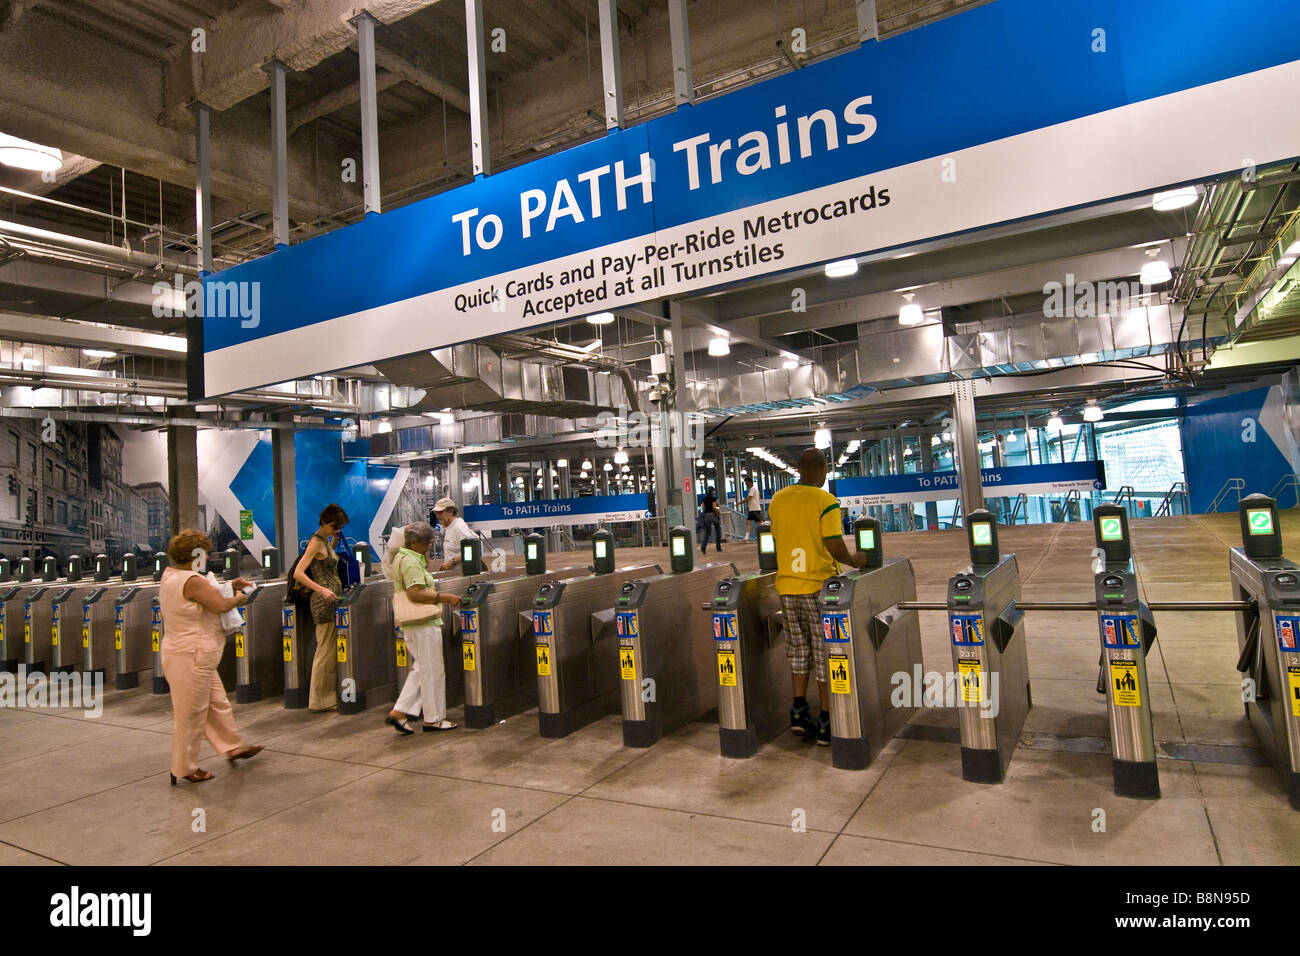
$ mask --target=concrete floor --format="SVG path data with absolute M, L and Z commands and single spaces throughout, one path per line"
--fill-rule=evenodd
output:
M 1108 736 L 1104 702 L 1094 691 L 1098 646 L 1094 615 L 1031 613 L 1026 624 L 1035 704 L 1005 784 L 993 786 L 963 782 L 955 743 L 896 738 L 866 772 L 833 770 L 829 751 L 784 735 L 744 762 L 719 757 L 716 724 L 694 723 L 646 751 L 623 748 L 618 718 L 609 718 L 561 740 L 541 740 L 531 713 L 484 730 L 398 737 L 382 724 L 383 706 L 354 717 L 284 710 L 276 700 L 235 707 L 241 731 L 268 751 L 235 769 L 205 752 L 203 764 L 218 776 L 203 785 L 167 786 L 170 701 L 141 691 L 110 692 L 101 718 L 90 721 L 77 712 L 0 710 L 0 864 L 535 864 L 572 863 L 1081 864 L 1294 864 L 1300 861 L 1300 815 L 1290 809 L 1272 768 L 1241 763 L 1259 752 L 1242 714 L 1233 622 L 1229 614 L 1164 614 L 1148 671 L 1158 743 L 1216 745 L 1236 763 L 1161 759 L 1162 800 L 1142 802 L 1113 795 L 1108 755 L 1064 750 L 1059 742 Z M 1133 534 L 1147 600 L 1229 598 L 1226 547 L 1239 542 L 1235 515 L 1134 521 Z M 1090 523 L 1000 529 L 1003 550 L 1017 553 L 1026 598 L 1091 600 Z M 967 562 L 963 531 L 886 536 L 887 554 L 913 556 L 920 600 L 942 600 L 947 577 Z M 921 620 L 928 669 L 951 670 L 944 614 L 926 612 Z M 955 711 L 925 710 L 909 726 L 954 727 Z M 757 566 L 751 546 L 727 545 L 723 553 L 745 570 Z M 1300 541 L 1300 512 L 1289 511 L 1281 523 L 1291 541 Z M 1093 831 L 1098 809 L 1105 812 L 1105 832 Z M 620 565 L 638 556 L 623 550 Z

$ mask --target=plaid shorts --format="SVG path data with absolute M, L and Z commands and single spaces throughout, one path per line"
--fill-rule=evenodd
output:
M 793 674 L 809 674 L 809 657 L 811 656 L 815 680 L 823 683 L 827 681 L 827 657 L 823 634 L 823 629 L 818 600 L 819 594 L 815 592 L 808 594 L 782 594 L 780 598 L 788 647 L 787 654 Z

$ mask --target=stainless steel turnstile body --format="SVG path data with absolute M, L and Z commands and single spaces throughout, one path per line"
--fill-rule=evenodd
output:
M 1280 776 L 1293 809 L 1300 810 L 1300 566 L 1286 558 L 1249 558 L 1241 547 L 1230 549 L 1230 571 L 1235 600 L 1254 603 L 1256 611 L 1236 614 L 1236 625 L 1240 657 L 1237 667 L 1245 676 L 1245 714 Z
M 522 575 L 494 580 L 471 580 L 461 595 L 463 604 L 454 611 L 444 609 L 444 618 L 457 617 L 459 625 L 459 657 L 464 687 L 465 726 L 472 729 L 482 729 L 535 706 L 537 699 L 536 660 L 531 608 L 539 587 L 549 581 L 566 580 L 587 573 L 584 567 L 570 567 L 536 575 Z M 448 662 L 449 669 L 456 667 L 454 658 Z M 447 590 L 440 581 L 440 590 Z
M 159 584 L 148 579 L 110 586 L 103 597 L 90 606 L 91 641 L 96 659 L 101 659 L 100 647 L 110 648 L 115 660 L 115 688 L 128 689 L 139 686 L 141 673 L 151 672 L 151 693 L 164 694 L 169 691 L 161 663 L 163 628 L 158 598 Z
M 336 655 L 339 693 L 338 711 L 345 714 L 358 713 L 381 701 L 395 699 L 398 691 L 393 641 L 392 584 L 385 579 L 373 577 L 348 587 L 340 596 L 336 610 Z
M 1155 621 L 1150 611 L 1139 599 L 1139 588 L 1134 563 L 1130 561 L 1108 562 L 1102 571 L 1094 575 L 1099 633 L 1103 649 L 1097 690 L 1107 698 L 1112 751 L 1113 784 L 1116 795 L 1145 798 L 1159 798 L 1160 794 L 1146 660 L 1156 637 Z
M 947 598 L 950 637 L 956 680 L 963 777 L 974 782 L 1002 782 L 1028 711 L 1032 707 L 1023 614 L 1015 605 L 1020 596 L 1020 579 L 1014 554 L 1002 556 L 996 564 L 972 565 L 950 579 Z
M 281 628 L 286 581 L 282 578 L 265 582 L 254 582 L 255 588 L 247 603 L 239 609 L 243 626 L 234 633 L 235 675 L 236 700 L 241 703 L 258 701 L 264 697 L 280 695 L 284 689 L 283 650 Z
M 108 676 L 116 670 L 110 655 L 101 656 L 95 669 L 82 666 L 89 643 L 89 631 L 83 632 L 83 610 L 82 599 L 94 591 L 104 592 L 105 585 L 97 582 L 72 582 L 60 581 L 53 583 L 42 599 L 44 605 L 43 616 L 48 616 L 49 626 L 44 632 L 33 631 L 33 641 L 42 640 L 45 645 L 40 651 L 48 656 L 50 672 L 70 673 L 75 670 L 101 670 Z
M 21 590 L 18 595 L 23 645 L 22 661 L 28 672 L 45 671 L 48 665 L 48 639 L 50 619 L 50 609 L 46 599 L 54 585 L 43 583 Z
M 610 610 L 621 587 L 628 581 L 660 572 L 657 566 L 619 568 L 615 572 L 541 584 L 533 600 L 532 609 L 534 667 L 537 679 L 539 733 L 544 737 L 559 739 L 603 716 L 620 711 L 618 645 L 615 635 L 614 613 Z
M 717 652 L 697 637 L 712 619 L 702 608 L 722 578 L 739 573 L 733 564 L 720 562 L 697 566 L 691 570 L 627 582 L 620 589 L 613 608 L 619 656 L 615 664 L 619 680 L 624 745 L 631 747 L 647 747 L 692 720 L 700 719 L 718 706 Z
M 920 702 L 913 700 L 910 706 L 895 706 L 891 694 L 902 674 L 909 682 L 923 664 L 918 612 L 897 608 L 900 602 L 916 600 L 915 574 L 908 558 L 888 558 L 880 566 L 833 577 L 824 583 L 819 596 L 823 639 L 827 655 L 832 764 L 838 769 L 863 770 L 910 719 Z
M 775 588 L 775 571 L 725 578 L 717 583 L 709 610 L 713 621 L 710 636 L 717 662 L 719 739 L 721 756 L 732 758 L 754 757 L 759 747 L 788 728 L 792 694 L 791 678 L 779 598 Z
M 8 582 L 0 585 L 0 672 L 16 672 L 18 665 L 26 661 L 26 651 L 24 637 L 24 592 L 41 584 Z

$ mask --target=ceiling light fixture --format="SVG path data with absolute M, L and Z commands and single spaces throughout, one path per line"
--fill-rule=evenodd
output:
M 718 357 L 728 355 L 730 351 L 728 338 L 721 336 L 711 338 L 708 348 L 708 355 Z
M 823 422 L 823 426 L 818 428 L 815 433 L 814 439 L 815 447 L 822 450 L 830 448 L 832 443 L 831 432 L 825 428 Z
M 89 348 L 81 350 L 85 356 L 93 358 L 107 359 L 116 357 L 118 353 L 114 351 Z
M 613 470 L 613 466 L 611 463 L 607 462 L 603 464 L 603 469 L 605 472 L 609 472 Z
M 855 257 L 849 259 L 839 260 L 827 263 L 824 270 L 825 274 L 828 278 L 839 278 L 853 275 L 858 272 L 858 263 Z
M 619 464 L 626 464 L 629 460 L 626 451 L 620 447 L 614 456 L 614 463 Z
M 24 140 L 4 133 L 0 133 L 0 163 L 13 167 L 32 171 L 47 172 L 58 170 L 64 166 L 62 153 L 59 149 Z
M 899 311 L 899 321 L 901 325 L 912 326 L 921 324 L 924 320 L 924 313 L 921 307 L 913 302 L 915 293 L 903 293 L 906 302 Z
M 614 313 L 609 312 L 601 312 L 587 316 L 586 321 L 590 324 L 599 326 L 612 323 L 615 319 Z
M 1172 273 L 1168 264 L 1161 260 L 1157 260 L 1147 263 L 1141 268 L 1139 279 L 1141 285 L 1150 287 L 1164 284 L 1172 280 Z
M 1199 198 L 1199 194 L 1195 186 L 1188 186 L 1172 190 L 1158 192 L 1153 196 L 1152 208 L 1157 211 L 1164 212 L 1175 210 L 1194 204 Z
M 1098 405 L 1095 400 L 1091 400 L 1084 409 L 1082 417 L 1084 421 L 1093 423 L 1102 421 L 1104 418 L 1104 412 Z
M 1048 421 L 1047 426 L 1047 431 L 1054 433 L 1060 432 L 1064 426 L 1058 412 L 1054 411 Z
M 385 420 L 380 422 L 377 426 L 376 431 L 380 434 L 384 434 L 391 433 L 393 429 L 391 422 Z

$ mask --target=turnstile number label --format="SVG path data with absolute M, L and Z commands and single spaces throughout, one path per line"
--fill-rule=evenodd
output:
M 291 638 L 287 637 L 282 639 L 283 651 L 283 658 L 284 662 L 292 662 L 293 658 L 293 642 Z
M 539 643 L 536 647 L 537 671 L 539 677 L 550 677 L 552 674 L 551 649 L 547 644 Z
M 713 614 L 713 632 L 715 640 L 724 641 L 738 641 L 737 617 L 735 613 L 727 612 Z
M 1291 715 L 1294 717 L 1300 717 L 1300 666 L 1290 665 L 1288 668 L 1288 694 L 1290 702 Z
M 719 682 L 719 687 L 737 687 L 736 663 L 734 651 L 720 651 L 717 654 Z
M 1112 683 L 1112 700 L 1116 706 L 1135 707 L 1141 706 L 1141 697 L 1138 679 L 1138 666 L 1136 662 L 1128 661 L 1113 661 L 1109 664 Z
M 985 701 L 983 676 L 980 661 L 971 659 L 962 659 L 957 662 L 963 703 L 981 703 Z
M 472 671 L 476 670 L 476 659 L 475 642 L 471 640 L 466 640 L 462 642 L 462 651 L 463 669 L 466 671 Z
M 461 630 L 466 633 L 476 633 L 478 630 L 477 621 L 478 609 L 467 609 L 459 612 L 460 616 Z
M 621 646 L 619 652 L 620 675 L 623 680 L 636 680 L 636 670 L 635 649 L 631 646 Z
M 336 659 L 337 663 L 347 663 L 347 637 L 341 636 L 336 638 Z
M 964 646 L 979 646 L 984 644 L 984 640 L 981 615 L 950 615 L 952 644 Z
M 84 625 L 81 629 L 82 644 L 83 648 L 87 648 L 90 646 L 89 633 L 89 628 Z
M 1140 647 L 1140 641 L 1138 634 L 1138 618 L 1134 615 L 1107 615 L 1102 617 L 1103 642 L 1105 647 L 1117 649 Z
M 850 630 L 847 613 L 823 613 L 822 620 L 825 642 L 840 643 L 847 643 L 850 638 Z
M 400 668 L 404 668 L 408 666 L 408 659 L 406 645 L 404 639 L 398 638 L 395 642 L 396 665 Z
M 1292 652 L 1300 652 L 1300 617 L 1276 617 L 1276 624 L 1278 646 L 1281 651 Z
M 616 628 L 618 636 L 623 637 L 635 637 L 639 635 L 638 614 L 636 611 L 619 611 L 616 615 Z
M 830 690 L 831 694 L 847 695 L 851 693 L 848 663 L 848 656 L 841 654 L 830 654 L 827 659 Z
M 235 632 L 235 653 L 237 658 L 243 658 L 245 655 L 245 646 L 244 635 L 239 632 Z

